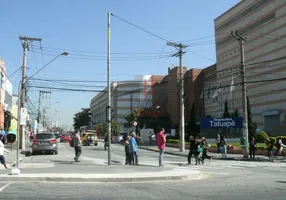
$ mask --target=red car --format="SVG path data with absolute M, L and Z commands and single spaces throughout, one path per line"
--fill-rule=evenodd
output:
M 64 141 L 70 142 L 71 140 L 71 138 L 69 134 L 62 134 L 60 138 L 60 142 L 66 142 Z

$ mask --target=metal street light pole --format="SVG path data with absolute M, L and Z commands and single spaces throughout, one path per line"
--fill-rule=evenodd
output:
M 107 44 L 108 42 L 107 60 L 107 82 L 108 94 L 108 98 L 107 115 L 107 125 L 108 143 L 108 164 L 110 167 L 111 163 L 111 94 L 110 77 L 110 24 L 111 12 L 108 12 L 108 39 Z

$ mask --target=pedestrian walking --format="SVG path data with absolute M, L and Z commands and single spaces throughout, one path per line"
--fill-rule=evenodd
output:
M 269 161 L 273 162 L 273 153 L 274 143 L 272 139 L 271 141 L 268 137 L 267 141 L 266 146 L 267 144 L 267 149 L 268 153 Z
M 249 146 L 249 151 L 250 157 L 251 159 L 255 159 L 255 154 L 257 146 L 257 145 L 256 141 L 254 137 L 252 137 L 249 143 L 250 143 Z
M 5 168 L 6 170 L 8 168 L 6 164 L 5 157 L 4 156 L 4 152 L 9 153 L 9 151 L 5 149 L 5 147 L 2 141 L 3 139 L 3 135 L 0 135 L 0 162 Z
M 79 160 L 78 160 L 82 152 L 81 145 L 82 147 L 82 143 L 79 131 L 76 131 L 74 136 L 73 139 L 75 152 L 75 156 L 74 158 L 75 162 L 79 162 Z
M 220 147 L 221 145 L 221 151 L 222 157 L 227 157 L 227 143 L 226 138 L 224 135 L 221 140 Z
M 191 134 L 190 139 L 189 153 L 188 156 L 188 164 L 191 164 L 191 161 L 192 155 L 195 155 L 195 140 L 193 136 Z
M 132 164 L 135 165 L 133 164 L 137 165 L 139 164 L 138 159 L 138 151 L 136 139 L 136 135 L 133 131 L 131 134 L 130 143 L 129 141 L 130 145 L 130 151 L 132 154 Z
M 195 157 L 196 165 L 200 164 L 202 162 L 201 153 L 203 151 L 202 147 L 202 143 L 200 137 L 198 136 L 196 136 L 195 141 L 195 146 L 194 144 L 195 148 L 195 154 L 194 152 Z
M 108 144 L 109 145 L 108 143 L 109 139 L 109 135 L 107 132 L 104 140 L 104 149 L 107 150 L 107 146 L 109 148 Z
M 275 157 L 278 153 L 283 155 L 284 158 L 285 156 L 285 155 L 283 151 L 283 147 L 284 149 L 286 147 L 283 143 L 282 141 L 282 137 L 278 138 L 277 137 L 276 146 L 277 150 L 274 155 Z
M 125 165 L 131 165 L 132 157 L 131 151 L 130 149 L 130 145 L 129 140 L 130 142 L 130 138 L 131 137 L 127 136 L 125 142 L 124 141 L 125 151 L 125 156 L 126 154 L 125 161 Z
M 159 130 L 159 131 L 156 136 L 156 140 L 157 146 L 159 150 L 159 167 L 162 166 L 164 166 L 163 162 L 164 156 L 164 152 L 166 145 L 166 137 L 164 128 L 160 129 Z
M 207 155 L 208 149 L 209 147 L 209 143 L 208 145 L 206 137 L 202 137 L 202 146 L 203 150 L 202 157 L 202 164 L 204 164 L 205 157 L 206 158 L 210 160 L 213 159 L 211 157 Z

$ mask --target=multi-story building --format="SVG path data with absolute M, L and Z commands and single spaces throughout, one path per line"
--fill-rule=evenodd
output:
M 285 56 L 286 50 L 286 0 L 243 0 L 233 7 L 215 19 L 215 35 L 217 63 L 217 82 L 215 86 L 221 86 L 217 101 L 213 106 L 222 108 L 223 102 L 228 98 L 231 111 L 237 109 L 242 112 L 242 95 L 240 69 L 241 56 L 239 43 L 230 33 L 236 30 L 246 38 L 245 49 L 246 76 L 247 94 L 250 100 L 253 120 L 257 122 L 258 128 L 264 129 L 271 134 L 280 134 L 286 131 L 286 82 L 285 78 L 286 70 L 286 59 L 278 59 Z M 217 116 L 221 115 L 221 108 L 216 111 Z M 234 87 L 230 87 L 232 81 Z
M 185 108 L 184 112 L 186 125 L 191 117 L 191 112 L 193 104 L 195 107 L 195 113 L 198 122 L 200 117 L 202 117 L 213 114 L 215 110 L 211 110 L 212 106 L 211 98 L 214 93 L 214 88 L 208 89 L 210 84 L 216 83 L 216 65 L 213 65 L 204 69 L 193 69 L 187 70 L 186 66 L 183 68 L 184 76 L 184 92 Z M 160 116 L 169 118 L 171 123 L 171 127 L 175 128 L 175 127 L 179 125 L 181 117 L 180 116 L 180 87 L 179 83 L 180 77 L 180 67 L 168 67 L 168 74 L 163 78 L 161 82 L 153 85 L 153 109 L 155 110 L 157 106 L 160 106 Z
M 112 115 L 112 119 L 120 124 L 121 130 L 125 130 L 125 122 L 126 124 L 125 116 L 129 113 L 134 109 L 145 109 L 152 108 L 152 85 L 158 81 L 162 80 L 162 76 L 142 75 L 138 76 L 135 76 L 133 81 L 127 81 L 113 82 L 111 85 L 111 99 Z M 91 101 L 90 106 L 92 114 L 92 122 L 95 124 L 100 124 L 106 121 L 107 94 L 107 88 L 106 88 L 95 96 Z
M 4 119 L 5 103 L 5 83 L 6 75 L 5 77 L 6 73 L 6 65 L 2 57 L 0 57 L 0 127 L 4 128 Z

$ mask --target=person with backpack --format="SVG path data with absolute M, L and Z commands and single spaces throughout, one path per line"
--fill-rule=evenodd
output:
M 201 141 L 199 136 L 196 136 L 195 141 L 194 149 L 194 153 L 196 164 L 197 165 L 201 163 L 203 164 L 203 161 L 200 155 L 201 155 L 201 152 L 203 152 L 202 143 L 202 141 Z
M 209 144 L 207 142 L 206 137 L 202 137 L 202 150 L 203 148 L 202 157 L 202 164 L 204 164 L 205 157 L 206 158 L 210 160 L 213 159 L 211 157 L 207 155 L 208 150 L 209 146 Z
M 82 148 L 81 150 L 82 143 L 79 131 L 76 131 L 74 135 L 72 137 L 71 143 L 75 150 L 75 156 L 74 158 L 75 162 L 79 162 L 78 158 L 79 160 L 79 158 L 82 153 Z
M 106 151 L 108 146 L 109 148 L 108 144 L 109 146 L 108 142 L 109 140 L 109 136 L 108 132 L 105 136 L 104 143 L 104 148 Z

